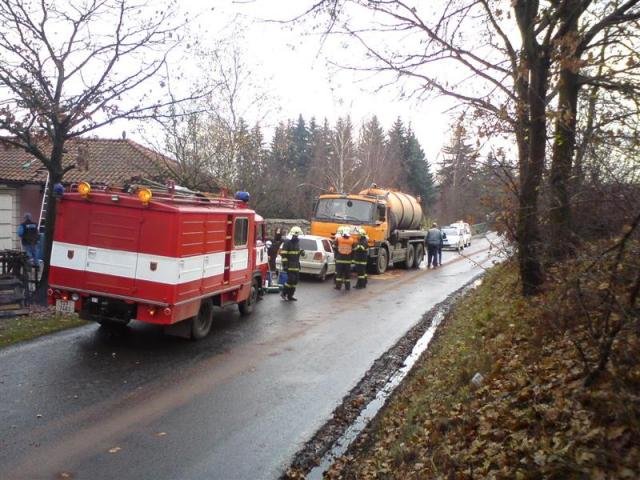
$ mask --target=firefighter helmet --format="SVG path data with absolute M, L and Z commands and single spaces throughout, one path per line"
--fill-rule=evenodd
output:
M 301 228 L 297 226 L 295 226 L 290 229 L 289 234 L 290 237 L 296 236 L 303 235 L 303 232 Z
M 366 230 L 362 227 L 358 227 L 357 230 L 359 235 L 364 237 L 368 237 L 367 236 Z

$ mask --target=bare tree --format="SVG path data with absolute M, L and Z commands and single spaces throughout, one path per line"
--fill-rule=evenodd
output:
M 386 153 L 387 146 L 385 133 L 380 124 L 375 114 L 372 118 L 362 124 L 360 131 L 357 152 L 358 159 L 362 166 L 361 170 L 362 186 L 365 187 L 373 183 L 377 183 L 381 185 L 391 185 L 384 173 L 384 169 L 387 164 Z
M 199 90 L 208 92 L 207 96 L 173 110 L 171 117 L 158 119 L 165 135 L 163 149 L 176 159 L 176 163 L 170 170 L 172 176 L 184 186 L 201 190 L 235 187 L 241 176 L 239 170 L 240 165 L 239 158 L 240 152 L 246 151 L 246 135 L 238 135 L 239 131 L 246 126 L 245 120 L 249 118 L 258 125 L 272 110 L 272 100 L 262 78 L 254 72 L 243 58 L 243 51 L 239 46 L 242 42 L 242 32 L 235 30 L 231 38 L 219 40 L 215 48 L 201 48 L 195 55 Z
M 514 136 L 518 154 L 518 196 L 517 245 L 524 294 L 535 294 L 544 280 L 541 259 L 539 198 L 545 169 L 548 119 L 552 114 L 551 101 L 558 96 L 556 87 L 571 83 L 570 73 L 579 67 L 575 53 L 597 45 L 605 28 L 630 24 L 638 18 L 638 0 L 600 2 L 565 0 L 558 2 L 516 0 L 510 3 L 491 0 L 455 0 L 421 3 L 404 0 L 323 0 L 314 4 L 304 15 L 316 14 L 328 20 L 325 31 L 352 39 L 363 51 L 364 63 L 342 65 L 353 70 L 374 71 L 384 75 L 383 83 L 398 85 L 406 96 L 423 99 L 433 94 L 448 96 L 476 109 L 478 118 L 492 118 L 493 129 L 490 133 L 508 133 Z M 557 187 L 566 183 L 566 161 L 570 165 L 574 147 L 570 137 L 560 136 L 554 141 L 559 144 L 552 182 Z M 569 112 L 564 118 L 576 117 L 569 97 L 561 96 L 562 109 Z M 553 193 L 561 204 L 567 203 L 559 187 Z M 563 121 L 563 132 L 572 131 L 573 123 Z M 512 40 L 519 34 L 519 42 Z
M 180 25 L 173 21 L 175 14 L 168 6 L 123 0 L 88 0 L 80 2 L 55 2 L 16 0 L 1 0 L 0 6 L 0 130 L 9 135 L 1 138 L 3 144 L 23 149 L 39 160 L 49 172 L 51 187 L 63 180 L 64 174 L 76 165 L 63 163 L 66 142 L 119 119 L 146 118 L 158 115 L 162 108 L 176 102 L 175 98 L 163 100 L 158 88 L 165 85 L 161 76 L 169 54 L 179 42 Z M 45 232 L 43 286 L 48 276 L 56 206 L 50 189 L 46 194 L 50 200 Z

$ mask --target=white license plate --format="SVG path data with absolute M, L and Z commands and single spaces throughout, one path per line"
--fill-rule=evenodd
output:
M 57 299 L 56 302 L 56 312 L 63 313 L 74 313 L 75 309 L 75 301 L 71 300 L 67 300 Z

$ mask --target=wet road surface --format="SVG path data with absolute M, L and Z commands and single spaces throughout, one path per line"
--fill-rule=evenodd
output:
M 444 266 L 434 270 L 391 270 L 381 276 L 371 276 L 368 289 L 336 292 L 331 283 L 303 279 L 296 294 L 298 302 L 282 302 L 277 294 L 266 295 L 250 317 L 239 317 L 236 307 L 217 311 L 215 325 L 209 337 L 197 343 L 166 336 L 156 327 L 133 322 L 124 334 L 112 335 L 93 324 L 0 351 L 0 479 L 23 479 L 274 479 L 284 472 L 297 450 L 326 422 L 335 407 L 378 358 L 420 320 L 421 315 L 482 271 L 479 264 L 492 265 L 486 239 L 475 239 L 463 258 L 454 252 L 444 252 Z

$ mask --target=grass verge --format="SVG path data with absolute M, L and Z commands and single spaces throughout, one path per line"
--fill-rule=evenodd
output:
M 23 316 L 0 318 L 0 348 L 58 331 L 86 324 L 87 322 L 79 318 L 76 314 L 68 315 L 57 314 L 49 310 L 45 311 Z
M 459 303 L 440 328 L 432 345 L 381 413 L 358 439 L 346 455 L 337 461 L 324 477 L 331 479 L 369 479 L 494 478 L 498 479 L 579 478 L 640 478 L 640 400 L 637 387 L 640 381 L 637 354 L 622 376 L 607 372 L 595 385 L 585 386 L 585 368 L 575 348 L 575 340 L 583 331 L 554 329 L 554 313 L 562 310 L 558 293 L 562 283 L 552 286 L 549 292 L 533 299 L 522 299 L 515 264 L 504 264 L 488 273 L 482 285 Z M 476 388 L 471 381 L 476 372 L 483 376 L 482 383 Z M 635 349 L 637 333 L 630 345 Z

